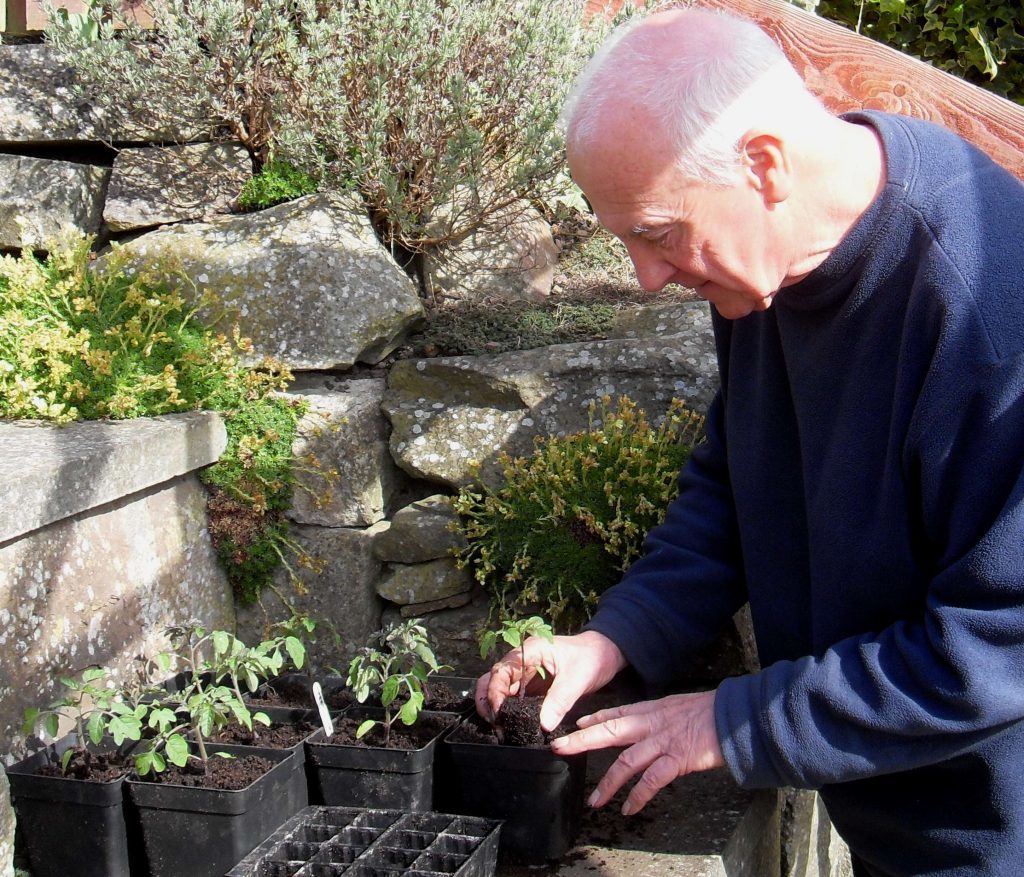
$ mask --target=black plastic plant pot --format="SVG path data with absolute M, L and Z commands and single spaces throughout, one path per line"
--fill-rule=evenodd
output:
M 373 745 L 327 743 L 322 728 L 306 741 L 310 803 L 340 806 L 362 806 L 415 812 L 430 810 L 433 804 L 434 760 L 437 743 L 459 720 L 456 714 L 422 711 L 417 721 L 437 725 L 437 733 L 424 745 L 416 749 L 387 748 Z M 379 718 L 383 711 L 369 708 L 352 708 L 342 715 L 347 719 Z M 396 730 L 404 727 L 396 723 Z
M 289 747 L 280 749 L 279 751 L 291 752 L 293 756 L 291 781 L 288 786 L 289 804 L 289 812 L 294 813 L 310 804 L 308 787 L 306 749 L 305 743 L 316 733 L 316 729 L 320 724 L 319 716 L 315 711 L 283 707 L 260 707 L 252 706 L 252 712 L 264 712 L 274 725 L 283 724 L 293 724 L 303 722 L 316 726 L 304 739 Z M 249 744 L 233 743 L 229 745 L 242 747 Z M 275 747 L 261 747 L 256 743 L 256 748 L 277 748 Z M 254 727 L 258 729 L 260 725 L 254 723 Z
M 33 877 L 124 877 L 142 872 L 133 863 L 127 835 L 123 804 L 123 778 L 101 783 L 65 777 L 40 776 L 36 773 L 41 767 L 58 761 L 65 750 L 76 743 L 74 736 L 70 736 L 6 768 L 19 830 L 22 834 Z
M 347 877 L 489 877 L 495 873 L 501 825 L 497 821 L 433 812 L 406 813 L 394 810 L 312 806 L 295 815 L 227 873 L 227 877 L 333 877 L 343 874 Z
M 239 758 L 254 754 L 275 763 L 273 768 L 242 790 L 230 791 L 152 782 L 130 775 L 124 784 L 129 804 L 126 815 L 130 831 L 139 831 L 148 875 L 155 877 L 219 877 L 263 839 L 294 814 L 289 785 L 293 780 L 293 754 L 288 750 L 217 745 L 208 747 L 209 752 L 224 752 Z
M 503 861 L 526 865 L 538 865 L 560 858 L 572 847 L 582 823 L 586 769 L 586 753 L 562 758 L 547 749 L 463 742 L 446 737 L 441 743 L 437 769 L 445 775 L 445 784 L 438 784 L 436 809 L 504 821 L 500 853 Z

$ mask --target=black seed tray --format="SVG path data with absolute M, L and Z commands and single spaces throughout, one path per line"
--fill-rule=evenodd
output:
M 231 870 L 225 877 L 395 877 L 492 877 L 495 872 L 501 823 L 496 820 L 431 812 L 406 812 L 391 810 L 366 810 L 348 807 L 310 806 L 298 813 L 267 838 Z

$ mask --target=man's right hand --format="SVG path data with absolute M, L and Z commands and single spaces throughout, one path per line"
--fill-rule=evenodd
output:
M 600 689 L 627 665 L 622 653 L 610 639 L 595 631 L 585 631 L 573 636 L 556 636 L 553 642 L 540 637 L 529 637 L 521 648 L 514 648 L 478 680 L 475 694 L 477 711 L 490 722 L 507 697 L 516 694 L 538 676 L 538 668 L 542 668 L 550 683 L 540 714 L 540 722 L 543 730 L 550 731 L 559 725 L 567 713 L 581 696 Z

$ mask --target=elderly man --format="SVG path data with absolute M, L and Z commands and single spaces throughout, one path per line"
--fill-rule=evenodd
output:
M 553 728 L 579 696 L 600 687 L 628 663 L 653 683 L 671 682 L 687 652 L 703 646 L 748 599 L 763 671 L 723 681 L 715 692 L 669 697 L 594 714 L 552 746 L 563 754 L 612 745 L 626 747 L 589 799 L 599 807 L 636 775 L 622 812 L 634 813 L 678 775 L 725 765 L 744 788 L 788 786 L 820 789 L 835 824 L 852 849 L 859 875 L 1017 875 L 1024 869 L 1024 186 L 973 147 L 932 123 L 873 112 L 831 116 L 812 98 L 774 43 L 749 22 L 688 8 L 655 14 L 613 36 L 582 74 L 566 112 L 570 169 L 603 224 L 626 244 L 642 286 L 653 292 L 673 282 L 694 288 L 712 304 L 722 387 L 708 415 L 708 438 L 681 474 L 681 494 L 648 540 L 645 555 L 603 599 L 590 625 L 577 636 L 528 640 L 524 668 L 518 649 L 501 660 L 477 686 L 481 712 L 491 713 L 542 665 L 552 677 L 541 723 Z

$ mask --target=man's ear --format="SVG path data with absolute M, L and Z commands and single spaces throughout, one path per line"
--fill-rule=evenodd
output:
M 741 141 L 741 153 L 746 179 L 762 196 L 770 204 L 779 203 L 786 200 L 790 195 L 792 187 L 792 176 L 788 151 L 785 141 L 776 135 L 756 130 L 747 133 Z

